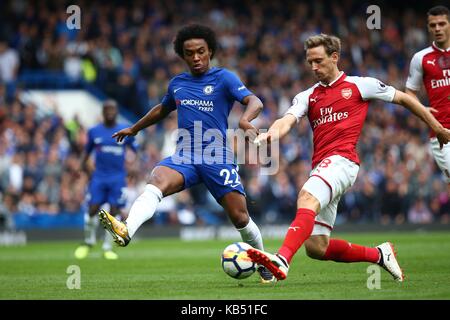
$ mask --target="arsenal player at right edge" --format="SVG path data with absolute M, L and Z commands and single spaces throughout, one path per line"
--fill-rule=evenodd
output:
M 428 18 L 427 24 L 429 33 L 434 41 L 430 46 L 416 53 L 411 60 L 409 76 L 406 83 L 406 93 L 417 99 L 417 93 L 420 89 L 423 82 L 426 89 L 430 104 L 436 118 L 445 128 L 450 128 L 450 12 L 448 8 L 444 6 L 437 6 L 430 9 L 427 14 Z M 450 144 L 441 149 L 433 131 L 431 132 L 430 139 L 431 149 L 436 162 L 440 169 L 447 176 L 448 190 L 450 195 Z
M 322 34 L 310 37 L 305 41 L 306 59 L 319 82 L 312 87 L 296 95 L 291 106 L 283 117 L 275 121 L 268 131 L 259 135 L 254 141 L 257 145 L 283 138 L 302 116 L 307 116 L 313 131 L 313 143 L 314 147 L 310 177 L 299 192 L 296 216 L 288 229 L 283 243 L 277 253 L 273 254 L 258 249 L 250 249 L 246 251 L 254 262 L 266 266 L 278 280 L 283 280 L 287 277 L 290 261 L 304 242 L 307 255 L 312 258 L 322 260 L 330 260 L 338 262 L 364 262 L 377 263 L 385 269 L 398 281 L 403 281 L 404 275 L 397 261 L 393 246 L 389 241 L 374 248 L 353 244 L 341 239 L 329 239 L 335 221 L 339 199 L 354 183 L 359 169 L 359 160 L 356 150 L 356 145 L 368 110 L 369 100 L 376 99 L 403 105 L 426 123 L 435 133 L 441 147 L 449 141 L 450 134 L 419 101 L 400 91 L 373 78 L 348 76 L 337 68 L 341 45 L 339 37 Z

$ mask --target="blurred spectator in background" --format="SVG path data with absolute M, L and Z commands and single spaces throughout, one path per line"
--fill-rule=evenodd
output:
M 423 224 L 431 223 L 433 221 L 433 217 L 432 213 L 428 207 L 426 206 L 425 202 L 422 198 L 418 198 L 418 199 L 414 201 L 413 205 L 409 210 L 407 214 L 408 218 L 408 221 L 412 223 Z
M 20 85 L 27 86 L 26 73 L 35 72 L 44 77 L 50 71 L 62 73 L 73 86 L 94 85 L 110 97 L 118 99 L 123 107 L 140 117 L 147 112 L 149 107 L 158 103 L 166 90 L 169 79 L 184 70 L 184 65 L 172 52 L 172 40 L 178 27 L 189 22 L 203 23 L 216 29 L 221 51 L 211 62 L 232 69 L 263 102 L 265 107 L 256 125 L 264 129 L 290 106 L 289 98 L 315 83 L 305 64 L 303 42 L 309 35 L 321 32 L 336 33 L 344 44 L 341 57 L 342 68 L 355 75 L 376 77 L 401 89 L 408 75 L 409 62 L 415 53 L 429 45 L 424 14 L 436 1 L 414 4 L 414 8 L 405 9 L 388 2 L 381 2 L 383 21 L 381 30 L 370 30 L 366 28 L 367 4 L 352 0 L 335 3 L 327 0 L 310 2 L 288 1 L 273 2 L 235 1 L 155 0 L 125 3 L 81 0 L 82 18 L 81 30 L 69 30 L 64 26 L 65 3 L 57 1 L 38 2 L 25 0 L 18 5 L 15 1 L 1 3 L 2 32 L 0 43 L 0 192 L 4 206 L 8 203 L 9 212 L 16 212 L 18 207 L 35 214 L 44 210 L 53 214 L 65 211 L 80 212 L 83 205 L 82 189 L 86 186 L 86 177 L 76 181 L 72 173 L 78 165 L 86 130 L 80 123 L 65 124 L 59 115 L 46 116 L 37 112 L 36 107 L 20 100 Z M 375 102 L 370 105 L 365 125 L 358 146 L 362 164 L 360 178 L 341 201 L 337 223 L 375 221 L 386 223 L 414 222 L 407 213 L 418 209 L 415 199 L 420 197 L 436 222 L 450 223 L 450 201 L 444 180 L 427 147 L 428 133 L 426 126 L 402 108 L 387 103 Z M 280 165 L 280 171 L 290 175 L 261 176 L 262 171 L 254 166 L 240 165 L 240 172 L 246 190 L 250 213 L 258 221 L 266 223 L 286 222 L 285 217 L 290 211 L 292 192 L 304 183 L 310 168 L 311 154 L 311 128 L 304 121 L 280 142 L 280 158 L 287 160 Z M 177 121 L 175 114 L 162 125 L 149 128 L 140 136 L 142 141 L 136 162 L 128 164 L 134 172 L 146 172 L 173 150 L 174 142 L 170 138 Z M 204 203 L 201 210 L 193 212 L 197 223 L 215 224 L 224 219 L 223 212 L 191 193 L 189 197 L 174 198 L 167 208 L 169 218 L 157 220 L 166 223 L 179 223 L 176 212 L 181 204 L 189 211 L 189 201 Z M 234 108 L 229 120 L 231 128 L 235 128 L 243 108 Z M 146 177 L 137 176 L 129 180 L 131 190 L 142 184 Z M 31 177 L 37 198 L 22 190 L 32 186 Z M 417 93 L 421 101 L 427 101 L 424 91 Z
M 13 48 L 9 47 L 7 41 L 0 39 L 0 81 L 8 84 L 16 80 L 20 63 L 19 58 L 17 51 Z

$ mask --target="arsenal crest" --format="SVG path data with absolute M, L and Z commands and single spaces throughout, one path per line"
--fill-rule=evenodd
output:
M 352 95 L 352 89 L 350 88 L 345 88 L 341 90 L 341 93 L 342 97 L 348 100 Z
M 438 64 L 441 69 L 449 69 L 450 67 L 450 57 L 442 55 L 438 59 Z

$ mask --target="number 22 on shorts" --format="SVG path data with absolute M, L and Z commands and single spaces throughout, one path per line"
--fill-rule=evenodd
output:
M 231 174 L 229 169 L 222 169 L 220 172 L 220 176 L 225 176 L 224 185 L 229 185 L 234 188 L 235 187 L 241 184 L 240 179 L 238 172 L 234 169 L 231 170 Z M 235 178 L 234 181 L 229 179 L 231 178 L 230 177 L 232 174 Z

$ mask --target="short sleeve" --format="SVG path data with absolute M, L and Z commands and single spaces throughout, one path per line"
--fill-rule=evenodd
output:
M 285 112 L 285 115 L 290 114 L 294 115 L 298 121 L 307 114 L 309 105 L 309 97 L 312 93 L 313 92 L 313 88 L 308 89 L 308 90 L 301 92 L 298 94 L 293 98 L 291 107 Z
M 369 77 L 357 77 L 357 81 L 355 82 L 360 92 L 363 99 L 366 100 L 377 99 L 382 100 L 387 102 L 391 102 L 394 98 L 396 90 L 394 87 L 385 84 L 381 81 L 375 78 Z
M 409 74 L 406 83 L 406 88 L 410 89 L 411 90 L 418 91 L 420 90 L 423 79 L 423 75 L 422 62 L 421 56 L 417 52 L 412 58 L 409 70 Z
M 248 89 L 247 88 L 236 74 L 227 70 L 226 69 L 224 76 L 225 83 L 227 88 L 230 95 L 233 99 L 242 103 L 242 101 L 246 96 L 253 95 L 253 93 Z
M 174 89 L 172 80 L 169 84 L 168 88 L 166 93 L 162 99 L 161 103 L 163 107 L 171 111 L 175 110 L 176 108 L 176 103 L 174 97 L 174 93 L 173 91 Z

